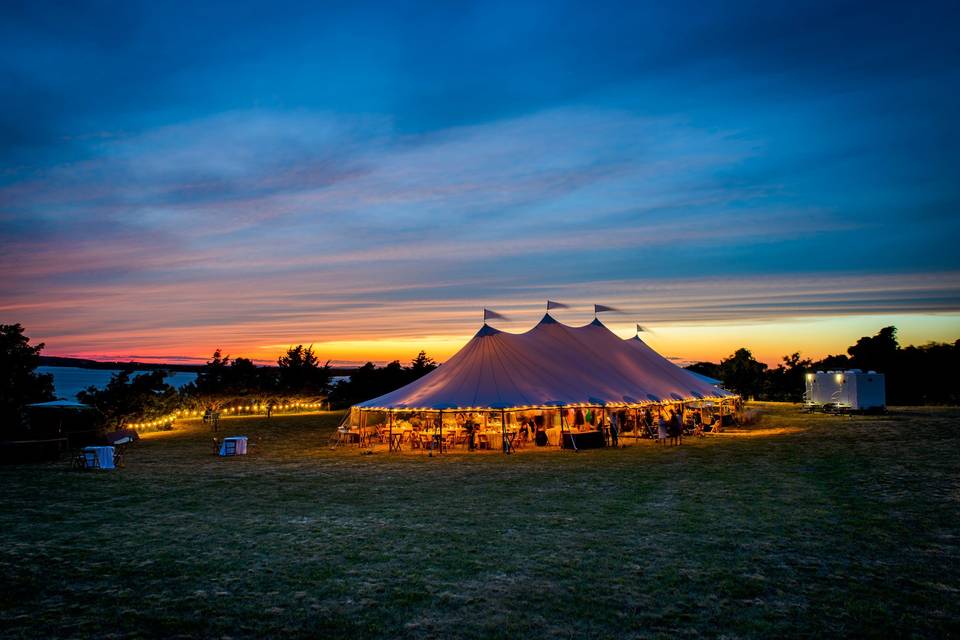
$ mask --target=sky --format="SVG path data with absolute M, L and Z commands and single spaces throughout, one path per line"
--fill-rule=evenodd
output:
M 546 298 L 571 305 L 555 315 L 571 325 L 589 322 L 594 302 L 619 308 L 602 319 L 624 338 L 641 322 L 653 347 L 676 360 L 718 360 L 744 345 L 769 364 L 796 350 L 811 358 L 841 352 L 858 338 L 894 323 L 904 344 L 960 339 L 960 19 L 960 4 L 951 3 L 745 2 L 263 3 L 127 2 L 4 2 L 0 7 L 0 323 L 20 322 L 49 355 L 164 361 L 202 361 L 216 348 L 267 363 L 292 344 L 313 344 L 320 357 L 343 363 L 410 359 L 421 349 L 443 361 L 480 328 L 483 306 L 507 315 L 497 328 L 525 331 L 542 315 Z

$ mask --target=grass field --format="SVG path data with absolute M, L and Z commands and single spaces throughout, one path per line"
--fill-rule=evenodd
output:
M 755 428 L 666 448 L 646 443 L 620 450 L 478 455 L 362 455 L 355 449 L 330 451 L 325 444 L 340 414 L 224 420 L 224 432 L 260 438 L 247 458 L 221 459 L 213 456 L 209 433 L 196 424 L 145 439 L 128 452 L 126 468 L 116 472 L 71 472 L 66 463 L 0 468 L 0 635 L 7 637 L 467 637 L 579 637 L 899 635 L 939 637 L 960 635 L 960 409 L 898 409 L 883 417 L 810 416 L 788 405 L 759 405 L 765 417 Z

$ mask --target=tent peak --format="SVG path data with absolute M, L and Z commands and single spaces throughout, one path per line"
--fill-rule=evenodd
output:
M 538 325 L 549 324 L 559 324 L 559 322 L 555 319 L 548 313 L 545 314 L 538 324 Z
M 502 333 L 501 331 L 491 326 L 486 323 L 484 323 L 480 330 L 477 333 L 475 337 L 482 337 Z

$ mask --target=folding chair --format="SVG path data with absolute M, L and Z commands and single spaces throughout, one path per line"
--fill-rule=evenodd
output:
M 74 464 L 73 466 L 79 469 L 95 469 L 100 468 L 100 463 L 96 451 L 82 451 L 74 460 Z
M 114 445 L 114 452 L 113 459 L 115 468 L 120 468 L 124 466 L 125 453 L 126 445 Z
M 223 441 L 222 456 L 233 456 L 237 455 L 237 441 L 233 439 L 226 439 Z
M 431 453 L 435 447 L 435 442 L 433 434 L 425 433 L 420 433 L 420 448 Z
M 460 437 L 455 434 L 451 435 L 445 435 L 443 438 L 443 450 L 454 448 L 460 441 Z

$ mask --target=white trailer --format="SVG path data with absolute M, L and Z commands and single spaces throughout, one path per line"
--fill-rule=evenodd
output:
M 821 371 L 806 374 L 805 404 L 811 408 L 817 408 L 858 411 L 881 410 L 885 408 L 885 382 L 884 375 L 873 371 L 864 372 L 857 369 L 842 371 Z

